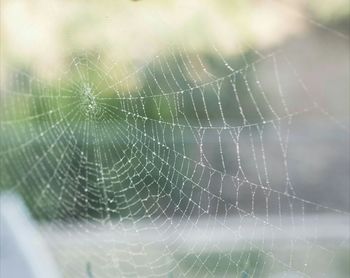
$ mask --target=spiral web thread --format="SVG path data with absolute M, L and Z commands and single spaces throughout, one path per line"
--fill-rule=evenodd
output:
M 52 86 L 24 71 L 11 69 L 12 75 L 3 95 L 1 113 L 1 133 L 3 137 L 1 156 L 3 174 L 2 183 L 21 192 L 27 202 L 33 204 L 33 214 L 51 220 L 49 231 L 46 235 L 64 274 L 74 277 L 158 276 L 163 277 L 191 277 L 216 276 L 259 277 L 273 273 L 294 273 L 301 276 L 310 276 L 309 265 L 314 265 L 320 255 L 325 261 L 325 269 L 332 264 L 335 252 L 332 248 L 317 241 L 319 229 L 317 215 L 325 213 L 347 218 L 349 212 L 305 199 L 299 195 L 289 171 L 289 140 L 295 126 L 306 116 L 321 115 L 329 125 L 334 125 L 347 137 L 347 129 L 321 106 L 313 96 L 285 53 L 278 51 L 265 55 L 256 51 L 252 58 L 241 54 L 241 65 L 238 69 L 213 46 L 219 70 L 211 68 L 206 56 L 196 51 L 187 52 L 182 49 L 172 49 L 167 56 L 158 56 L 130 73 L 130 66 L 116 62 L 106 66 L 100 57 L 85 55 L 73 58 L 68 71 Z M 288 78 L 294 80 L 296 91 L 290 92 L 284 87 L 279 67 L 288 67 Z M 273 88 L 268 87 L 261 75 L 261 67 L 274 73 Z M 303 223 L 312 216 L 312 229 L 308 230 Z M 284 238 L 285 252 L 280 251 L 280 238 Z M 302 94 L 304 102 L 296 101 L 295 94 Z M 297 232 L 294 227 L 300 227 L 304 233 Z M 345 243 L 337 242 L 336 247 Z

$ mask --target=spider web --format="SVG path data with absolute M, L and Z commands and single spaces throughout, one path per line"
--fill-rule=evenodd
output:
M 248 57 L 243 52 L 236 62 L 228 59 L 212 46 L 216 64 L 212 64 L 209 56 L 194 49 L 190 52 L 181 47 L 170 49 L 167 54 L 157 56 L 143 65 L 123 64 L 118 61 L 107 64 L 99 55 L 88 53 L 73 58 L 67 72 L 62 73 L 62 78 L 51 83 L 45 82 L 25 71 L 9 67 L 10 77 L 2 98 L 1 119 L 2 148 L 1 153 L 2 185 L 20 192 L 37 217 L 51 221 L 44 231 L 65 275 L 75 277 L 157 276 L 164 277 L 190 277 L 217 276 L 258 277 L 276 275 L 312 276 L 312 269 L 322 260 L 321 274 L 327 273 L 336 254 L 336 247 L 346 244 L 348 225 L 344 224 L 340 233 L 343 237 L 330 246 L 317 241 L 324 229 L 318 215 L 330 215 L 337 224 L 348 218 L 348 209 L 303 196 L 303 177 L 295 177 L 290 165 L 291 147 L 302 143 L 293 137 L 301 123 L 316 115 L 323 118 L 327 126 L 333 126 L 343 138 L 347 137 L 348 128 L 328 112 L 310 91 L 288 56 L 282 50 L 264 54 L 257 51 Z M 286 78 L 292 80 L 294 85 L 292 93 L 284 85 Z M 273 72 L 273 82 L 264 79 L 264 71 Z M 287 77 L 280 74 L 282 66 L 287 73 Z

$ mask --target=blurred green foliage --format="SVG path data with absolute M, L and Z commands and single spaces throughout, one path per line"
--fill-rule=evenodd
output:
M 2 120 L 18 121 L 2 125 L 1 140 L 1 149 L 4 153 L 1 166 L 1 189 L 18 189 L 35 216 L 40 219 L 59 219 L 79 218 L 98 219 L 108 217 L 141 217 L 145 215 L 174 214 L 190 214 L 195 208 L 189 198 L 197 189 L 186 178 L 195 170 L 194 165 L 182 157 L 195 157 L 198 147 L 196 135 L 191 128 L 180 127 L 208 126 L 210 120 L 214 125 L 224 126 L 218 103 L 222 104 L 227 123 L 233 126 L 243 124 L 234 95 L 238 93 L 248 121 L 253 122 L 259 121 L 248 94 L 244 76 L 249 80 L 249 71 L 245 69 L 247 61 L 256 59 L 255 54 L 247 52 L 244 57 L 228 57 L 227 62 L 244 73 L 235 77 L 236 93 L 232 88 L 230 77 L 221 80 L 219 89 L 218 78 L 233 75 L 217 55 L 206 54 L 202 56 L 208 71 L 216 78 L 205 81 L 209 84 L 204 86 L 190 74 L 188 61 L 184 60 L 185 53 L 167 56 L 161 62 L 148 66 L 138 74 L 141 84 L 137 89 L 122 91 L 110 85 L 108 73 L 102 71 L 94 54 L 84 54 L 73 59 L 72 68 L 58 83 L 47 83 L 33 79 L 29 71 L 19 71 L 14 76 L 12 91 L 19 95 L 9 96 L 1 113 Z M 208 108 L 205 113 L 203 95 Z M 194 69 L 193 76 L 200 70 Z

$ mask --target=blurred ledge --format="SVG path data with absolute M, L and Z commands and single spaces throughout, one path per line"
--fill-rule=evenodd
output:
M 53 259 L 44 241 L 31 218 L 22 200 L 19 196 L 12 193 L 4 193 L 0 195 L 0 227 L 1 256 L 0 265 L 1 263 L 0 271 L 1 277 L 22 278 L 24 277 L 29 278 L 57 278 L 61 277 Z

